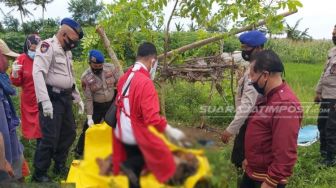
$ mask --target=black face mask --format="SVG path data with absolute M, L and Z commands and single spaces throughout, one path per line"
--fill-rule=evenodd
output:
M 268 80 L 267 79 L 263 87 L 261 87 L 263 88 L 259 87 L 258 82 L 262 75 L 262 73 L 257 80 L 255 81 L 257 82 L 252 82 L 251 84 L 259 94 L 264 95 L 265 93 L 265 88 Z
M 79 42 L 77 41 L 75 41 L 71 39 L 65 34 L 64 33 L 64 37 L 66 35 L 68 41 L 64 40 L 64 48 L 62 48 L 66 51 L 68 51 L 72 49 L 77 47 Z
M 95 69 L 91 68 L 92 72 L 97 75 L 100 75 L 102 73 L 103 69 L 102 68 L 98 69 Z
M 246 61 L 250 61 L 252 52 L 253 52 L 255 48 L 250 49 L 252 50 L 242 50 L 242 58 Z
M 332 40 L 335 46 L 336 44 L 336 36 L 334 36 L 333 35 Z

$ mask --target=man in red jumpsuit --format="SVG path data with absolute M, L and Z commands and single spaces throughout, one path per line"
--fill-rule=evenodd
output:
M 278 55 L 271 50 L 267 50 L 257 53 L 252 59 L 251 64 L 250 75 L 251 83 L 256 90 L 262 97 L 257 100 L 256 105 L 249 116 L 245 137 L 245 159 L 243 163 L 243 168 L 245 172 L 240 188 L 283 188 L 286 186 L 288 179 L 293 173 L 293 169 L 297 159 L 297 142 L 298 134 L 303 115 L 300 103 L 296 96 L 287 83 L 282 80 L 282 74 L 284 71 L 284 67 Z
M 23 49 L 24 53 L 19 56 L 12 66 L 12 71 L 10 77 L 12 84 L 18 87 L 22 87 L 21 94 L 21 104 L 20 108 L 21 112 L 22 130 L 22 134 L 25 139 L 37 139 L 37 143 L 40 138 L 41 138 L 41 134 L 39 122 L 39 114 L 35 92 L 33 79 L 32 74 L 33 62 L 35 54 L 36 47 L 41 40 L 39 36 L 35 34 L 30 34 L 26 39 Z
M 172 153 L 163 141 L 149 131 L 148 127 L 153 126 L 160 132 L 164 133 L 170 138 L 174 140 L 180 140 L 185 137 L 183 132 L 168 125 L 166 119 L 160 115 L 159 99 L 153 81 L 155 76 L 155 72 L 158 64 L 156 47 L 151 43 L 145 42 L 139 46 L 137 56 L 136 62 L 120 79 L 117 85 L 118 92 L 116 97 L 117 101 L 117 125 L 113 132 L 113 168 L 115 174 L 118 174 L 121 170 L 130 178 L 130 188 L 140 187 L 139 182 L 139 177 L 142 170 L 145 167 L 154 174 L 158 181 L 165 182 L 171 178 L 175 174 L 176 167 Z

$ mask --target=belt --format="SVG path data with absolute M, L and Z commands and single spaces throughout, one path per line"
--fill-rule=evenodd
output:
M 47 90 L 53 93 L 64 95 L 68 95 L 72 94 L 73 88 L 74 90 L 74 84 L 72 88 L 65 89 L 52 86 L 48 85 L 47 86 Z

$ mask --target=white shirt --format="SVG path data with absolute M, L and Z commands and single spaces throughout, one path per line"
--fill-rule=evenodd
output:
M 123 143 L 125 144 L 132 145 L 137 145 L 136 139 L 135 139 L 132 127 L 131 120 L 123 111 L 121 111 L 120 116 L 121 137 L 123 139 L 120 139 L 119 130 L 118 126 L 116 127 L 115 132 L 116 137 Z M 136 62 L 132 70 L 133 71 L 129 76 L 124 84 L 122 89 L 123 93 L 126 88 L 128 84 L 132 79 L 134 75 L 134 72 L 140 70 L 141 67 L 147 70 L 146 66 L 144 65 L 140 62 Z M 124 109 L 126 113 L 130 116 L 131 116 L 130 110 L 129 97 L 122 99 L 122 101 L 124 105 Z M 130 85 L 125 95 L 126 96 L 128 96 L 129 92 Z

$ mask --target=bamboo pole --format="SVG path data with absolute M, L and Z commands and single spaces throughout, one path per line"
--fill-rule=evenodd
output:
M 120 76 L 121 75 L 123 75 L 123 69 L 115 53 L 110 44 L 110 42 L 102 26 L 98 25 L 96 28 L 96 32 L 98 33 L 101 38 L 103 42 L 103 44 L 108 53 L 109 57 L 111 58 L 112 64 L 113 64 L 118 68 Z

